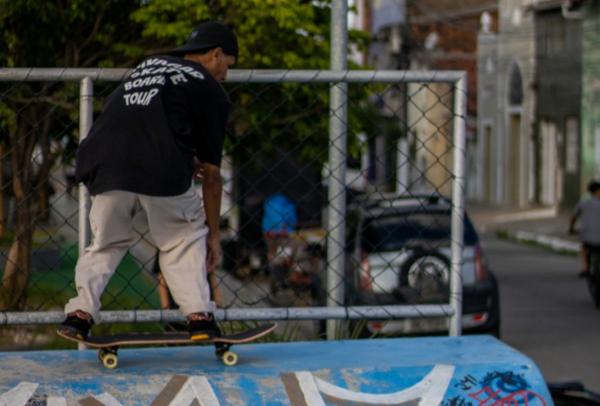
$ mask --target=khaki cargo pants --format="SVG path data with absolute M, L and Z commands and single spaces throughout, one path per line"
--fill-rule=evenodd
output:
M 173 297 L 184 315 L 196 312 L 213 312 L 216 306 L 210 300 L 210 289 L 207 280 L 206 253 L 206 237 L 208 233 L 201 198 L 193 186 L 185 193 L 178 196 L 160 197 L 143 195 L 124 191 L 111 191 L 93 196 L 89 219 L 93 236 L 92 243 L 78 259 L 75 272 L 75 281 L 77 296 L 71 299 L 65 307 L 66 314 L 79 309 L 90 313 L 96 323 L 101 321 L 99 315 L 101 296 L 115 270 L 128 250 L 141 238 L 135 229 L 141 215 L 145 215 L 151 241 L 159 249 L 159 265 Z

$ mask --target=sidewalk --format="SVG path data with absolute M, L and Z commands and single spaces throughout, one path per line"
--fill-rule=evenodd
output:
M 553 208 L 542 207 L 523 210 L 505 208 L 475 203 L 467 203 L 466 208 L 471 219 L 478 231 L 483 234 L 495 234 L 503 238 L 525 243 L 531 243 L 542 246 L 556 252 L 568 254 L 578 254 L 580 245 L 577 236 L 567 234 L 571 213 L 567 212 L 558 212 Z

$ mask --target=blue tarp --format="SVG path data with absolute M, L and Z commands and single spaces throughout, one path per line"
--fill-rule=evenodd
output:
M 292 232 L 295 230 L 297 222 L 296 206 L 289 198 L 282 194 L 275 194 L 264 200 L 264 211 L 262 223 L 262 228 L 263 232 Z

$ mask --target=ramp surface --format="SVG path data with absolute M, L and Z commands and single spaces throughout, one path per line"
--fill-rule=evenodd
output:
M 239 354 L 239 364 L 228 368 L 215 358 L 213 347 L 204 346 L 124 348 L 119 351 L 119 366 L 113 370 L 106 370 L 99 361 L 95 350 L 75 351 L 0 352 L 0 405 L 22 406 L 27 404 L 66 405 L 76 404 L 89 405 L 261 405 L 433 405 L 455 406 L 464 405 L 553 405 L 541 373 L 531 360 L 490 336 L 470 336 L 456 338 L 442 337 L 237 345 L 232 348 Z

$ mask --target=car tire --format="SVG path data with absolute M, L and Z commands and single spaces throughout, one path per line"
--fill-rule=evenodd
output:
M 450 275 L 450 260 L 444 255 L 438 251 L 434 250 L 417 250 L 405 261 L 400 270 L 400 286 L 413 289 L 423 298 L 429 296 L 443 296 L 448 294 Z

